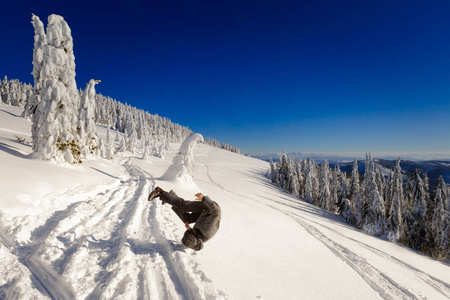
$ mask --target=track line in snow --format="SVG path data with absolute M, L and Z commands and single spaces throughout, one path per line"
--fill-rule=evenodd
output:
M 422 297 L 415 295 L 401 286 L 392 278 L 375 267 L 368 263 L 366 259 L 360 256 L 344 246 L 332 240 L 326 236 L 316 228 L 308 224 L 296 216 L 292 216 L 289 212 L 284 212 L 288 215 L 305 229 L 305 230 L 319 241 L 354 270 L 373 290 L 380 294 L 380 296 L 386 299 L 394 298 L 397 299 L 424 299 Z
M 309 222 L 313 223 L 326 229 L 331 231 L 340 236 L 360 245 L 361 246 L 377 255 L 396 264 L 406 268 L 414 272 L 416 276 L 435 290 L 444 296 L 450 299 L 450 284 L 443 281 L 425 272 L 420 270 L 413 266 L 381 250 L 375 248 L 367 244 L 346 235 L 330 227 L 307 218 L 302 217 Z M 297 217 L 301 218 L 298 214 Z
M 210 172 L 209 167 L 206 163 L 202 163 L 204 164 L 206 168 L 206 172 L 208 177 L 211 182 L 212 183 L 218 187 L 223 190 L 225 190 L 225 188 L 221 185 L 219 183 L 215 182 L 211 176 Z

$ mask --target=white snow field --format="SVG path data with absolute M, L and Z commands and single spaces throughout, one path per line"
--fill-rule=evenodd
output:
M 340 218 L 291 196 L 272 185 L 265 176 L 268 163 L 201 144 L 194 148 L 193 180 L 159 180 L 168 169 L 181 144 L 172 144 L 164 159 L 152 157 L 150 161 L 141 159 L 142 154 L 123 154 L 110 161 L 95 157 L 77 166 L 65 165 L 30 159 L 30 121 L 20 118 L 21 108 L 0 104 L 0 298 L 5 299 L 375 299 L 450 299 L 450 269 L 448 265 L 416 253 L 411 250 L 366 234 L 345 224 Z M 168 206 L 157 200 L 147 202 L 148 193 L 156 186 L 175 190 L 180 196 L 193 200 L 195 192 L 200 191 L 219 203 L 222 209 L 221 227 L 215 237 L 206 243 L 204 249 L 198 252 L 186 248 L 180 243 L 185 227 Z M 99 134 L 104 138 L 106 129 L 98 126 Z M 26 139 L 26 144 L 18 143 L 16 136 Z

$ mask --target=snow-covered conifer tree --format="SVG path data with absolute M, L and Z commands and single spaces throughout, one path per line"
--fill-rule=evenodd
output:
M 49 15 L 48 20 L 46 39 L 47 43 L 43 47 L 43 60 L 41 74 L 42 77 L 41 100 L 35 112 L 36 116 L 33 120 L 33 129 L 35 132 L 35 139 L 33 139 L 33 157 L 41 159 L 51 159 L 62 160 L 72 163 L 80 162 L 80 142 L 77 130 L 78 113 L 79 103 L 79 96 L 75 80 L 75 65 L 73 51 L 73 43 L 70 28 L 61 16 L 53 15 Z M 38 26 L 38 21 L 32 24 Z
M 320 191 L 319 202 L 319 206 L 326 209 L 326 210 L 331 211 L 333 206 L 331 193 L 330 186 L 330 170 L 329 165 L 327 160 L 325 160 L 320 169 L 319 181 Z
M 375 178 L 375 165 L 372 157 L 370 153 L 366 157 L 366 167 L 363 184 L 363 204 L 363 214 L 362 218 L 363 222 L 363 229 L 370 234 L 381 235 L 384 233 L 385 221 L 385 212 L 383 200 L 378 190 Z
M 382 197 L 384 196 L 386 183 L 385 179 L 381 171 L 381 167 L 379 165 L 375 165 L 375 178 L 378 189 L 379 192 Z
M 363 222 L 363 210 L 364 206 L 363 199 L 362 190 L 360 186 L 360 177 L 358 169 L 358 163 L 356 157 L 354 158 L 353 167 L 351 181 L 349 189 L 349 199 L 351 203 L 352 207 L 353 214 L 355 218 L 355 224 L 358 228 L 362 228 Z
M 423 246 L 425 252 L 431 254 L 433 251 L 434 245 L 433 238 L 432 221 L 434 214 L 434 210 L 435 204 L 433 199 L 430 194 L 429 181 L 428 175 L 426 171 L 423 174 L 423 181 L 425 196 L 425 200 L 427 205 L 426 222 L 426 230 L 427 234 L 425 242 Z
M 360 189 L 360 180 L 359 176 L 358 165 L 356 157 L 354 158 L 353 167 L 351 181 L 351 183 L 349 189 L 349 198 L 352 200 L 355 195 L 359 193 Z
M 421 170 L 416 169 L 413 173 L 411 178 L 407 181 L 405 196 L 405 202 L 406 206 L 404 209 L 404 224 L 403 228 L 404 234 L 404 241 L 403 243 L 415 249 L 423 249 L 426 240 L 428 236 L 427 231 L 427 207 L 425 186 L 421 176 Z
M 151 161 L 152 151 L 149 145 L 145 145 L 144 147 L 144 151 L 143 155 L 142 160 Z
M 133 129 L 130 136 L 129 141 L 129 150 L 131 153 L 135 153 L 137 149 L 136 150 L 138 142 L 138 137 L 137 132 L 135 128 L 133 128 Z
M 270 173 L 269 179 L 274 183 L 278 185 L 278 182 L 276 182 L 277 174 L 276 174 L 277 172 L 275 164 L 274 165 L 273 161 L 271 157 L 269 162 L 270 164 L 269 175 Z
M 303 199 L 305 198 L 305 180 L 303 164 L 302 160 L 300 158 L 297 164 L 297 174 L 298 178 L 299 188 L 298 192 L 300 197 Z
M 305 200 L 310 203 L 312 203 L 316 205 L 318 205 L 318 181 L 316 175 L 316 167 L 315 162 L 308 158 L 306 164 L 306 169 L 305 190 Z
M 338 213 L 342 214 L 342 211 L 351 209 L 352 211 L 351 202 L 348 198 L 348 182 L 346 177 L 346 173 L 340 172 L 338 174 L 338 190 L 337 201 Z M 346 199 L 348 203 L 344 203 L 344 199 Z M 344 205 L 350 205 L 349 209 Z
M 11 98 L 10 91 L 10 87 L 8 79 L 6 75 L 5 76 L 2 82 L 2 95 L 1 93 L 2 98 L 1 100 L 6 104 L 10 104 Z
M 397 241 L 401 238 L 402 225 L 403 221 L 402 216 L 404 197 L 403 192 L 403 182 L 400 164 L 400 157 L 394 169 L 393 177 L 391 181 L 392 201 L 389 208 L 389 213 L 388 217 L 386 221 L 386 229 L 389 240 L 393 241 Z
M 286 191 L 291 194 L 295 194 L 295 196 L 298 192 L 298 176 L 296 172 L 297 167 L 296 169 L 295 163 L 292 157 L 290 157 L 288 163 L 288 172 L 287 176 L 288 180 L 287 182 Z
M 354 226 L 357 226 L 357 219 L 355 215 L 353 210 L 353 206 L 350 200 L 344 197 L 341 201 L 340 211 L 340 215 L 346 220 L 346 222 Z
M 434 243 L 434 247 L 433 256 L 437 258 L 441 259 L 448 256 L 449 232 L 449 223 L 448 194 L 448 189 L 442 176 L 440 176 L 437 182 L 436 187 L 434 198 L 435 205 L 434 209 L 434 213 L 432 221 L 432 234 Z
M 124 135 L 120 138 L 119 147 L 119 151 L 121 152 L 125 152 L 127 150 L 126 135 Z
M 288 181 L 289 173 L 289 166 L 287 156 L 285 152 L 283 152 L 278 162 L 277 167 L 279 174 L 279 186 L 283 189 L 285 189 L 287 185 Z

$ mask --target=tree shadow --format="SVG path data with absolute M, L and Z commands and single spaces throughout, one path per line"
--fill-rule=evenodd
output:
M 20 149 L 7 144 L 2 142 L 0 142 L 0 151 L 3 151 L 11 155 L 24 159 L 28 159 L 31 157 L 31 153 L 30 155 L 26 155 L 21 152 L 20 153 Z
M 21 118 L 21 115 L 16 115 L 12 113 L 2 109 L 0 109 L 0 111 L 1 111 L 15 117 L 20 118 Z
M 110 177 L 114 179 L 119 179 L 119 178 L 103 171 L 93 167 L 90 168 L 100 173 Z

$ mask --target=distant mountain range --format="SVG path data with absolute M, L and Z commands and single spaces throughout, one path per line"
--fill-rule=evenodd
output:
M 286 153 L 288 157 L 292 157 L 295 159 L 305 159 L 310 158 L 318 162 L 322 162 L 326 159 L 330 163 L 337 163 L 353 161 L 355 156 L 358 160 L 365 160 L 365 153 L 358 152 L 350 153 L 324 153 L 302 152 L 289 152 L 291 153 Z M 450 152 L 434 153 L 415 153 L 401 152 L 397 153 L 387 152 L 372 152 L 372 156 L 375 158 L 387 160 L 397 160 L 399 156 L 402 160 L 421 161 L 450 161 Z M 250 156 L 256 158 L 267 161 L 271 158 L 274 162 L 278 161 L 282 153 L 280 152 L 272 152 L 270 153 L 262 153 L 250 154 Z
M 446 154 L 406 154 L 405 157 L 401 156 L 401 161 L 400 165 L 402 169 L 406 179 L 409 178 L 410 174 L 417 168 L 427 172 L 430 180 L 430 190 L 433 191 L 435 183 L 441 174 L 442 175 L 446 183 L 450 183 L 450 156 Z M 365 154 L 346 155 L 332 154 L 293 152 L 286 155 L 295 159 L 305 159 L 310 158 L 320 163 L 324 162 L 326 158 L 332 167 L 339 165 L 341 171 L 351 173 L 353 166 L 353 160 L 355 156 L 358 160 L 358 168 L 361 175 L 364 175 L 365 167 Z M 385 155 L 378 156 L 372 152 L 372 156 L 376 157 L 375 162 L 385 168 L 385 169 L 392 170 L 398 158 L 398 155 Z M 281 153 L 265 153 L 263 154 L 259 154 L 251 155 L 252 157 L 267 161 L 271 158 L 276 163 L 279 159 Z M 436 159 L 430 160 L 426 158 L 436 157 Z
M 400 165 L 405 176 L 404 178 L 408 179 L 412 173 L 417 169 L 427 172 L 430 182 L 430 190 L 434 191 L 435 184 L 440 175 L 442 175 L 446 183 L 450 183 L 450 161 L 419 161 L 401 160 Z M 380 165 L 386 169 L 392 170 L 396 164 L 396 160 L 375 159 L 375 163 Z M 337 163 L 329 165 L 331 166 L 339 165 L 340 169 L 345 172 L 351 173 L 353 168 L 352 163 Z M 365 167 L 365 160 L 358 160 L 358 169 L 361 175 L 364 175 Z

